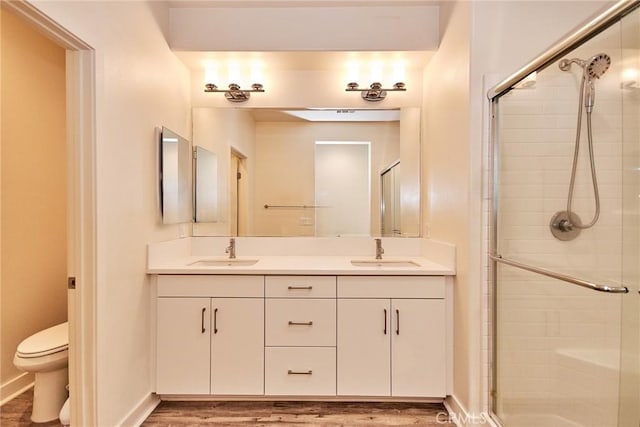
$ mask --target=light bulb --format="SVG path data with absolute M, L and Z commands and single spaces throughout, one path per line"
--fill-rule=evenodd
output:
M 370 64 L 370 83 L 380 82 L 381 83 L 382 82 L 383 66 L 382 62 L 380 61 L 372 61 Z

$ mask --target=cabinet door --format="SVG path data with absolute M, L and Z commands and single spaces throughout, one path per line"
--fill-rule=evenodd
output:
M 211 394 L 260 395 L 264 394 L 264 298 L 213 298 L 211 304 L 212 316 L 211 331 L 212 335 L 211 344 Z
M 445 318 L 445 304 L 443 299 L 392 299 L 392 357 L 392 396 L 399 396 L 442 397 L 446 395 Z
M 338 299 L 337 355 L 337 395 L 386 396 L 390 396 L 390 299 Z
M 210 387 L 210 298 L 157 298 L 157 309 L 156 392 L 160 394 L 208 394 Z

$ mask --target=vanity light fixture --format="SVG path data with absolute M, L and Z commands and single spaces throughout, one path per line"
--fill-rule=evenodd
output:
M 247 101 L 250 97 L 250 93 L 255 92 L 265 92 L 262 84 L 257 83 L 253 83 L 250 90 L 242 90 L 238 84 L 234 83 L 229 84 L 228 89 L 219 89 L 216 85 L 208 82 L 205 86 L 204 92 L 208 93 L 215 92 L 224 93 L 225 98 L 231 102 L 243 102 Z
M 369 88 L 365 89 L 360 89 L 358 83 L 352 82 L 347 84 L 345 91 L 350 92 L 354 91 L 361 92 L 361 95 L 364 100 L 372 102 L 377 102 L 381 101 L 386 98 L 387 92 L 394 91 L 407 91 L 405 84 L 402 82 L 395 83 L 392 88 L 382 88 L 381 83 L 377 82 L 372 83 Z

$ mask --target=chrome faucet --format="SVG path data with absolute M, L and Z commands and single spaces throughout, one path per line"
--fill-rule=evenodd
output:
M 378 238 L 375 239 L 376 245 L 376 259 L 382 259 L 382 254 L 384 253 L 384 249 L 382 247 L 382 239 Z
M 235 259 L 236 257 L 236 251 L 235 242 L 235 238 L 230 238 L 229 246 L 225 249 L 225 253 L 228 253 L 230 259 Z

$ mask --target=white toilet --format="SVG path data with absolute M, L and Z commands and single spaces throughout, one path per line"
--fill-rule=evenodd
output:
M 68 370 L 68 321 L 39 332 L 27 338 L 19 344 L 14 359 L 14 365 L 21 370 L 35 373 L 35 380 L 32 415 L 31 420 L 36 423 L 48 422 L 57 419 L 62 408 L 67 398 Z

